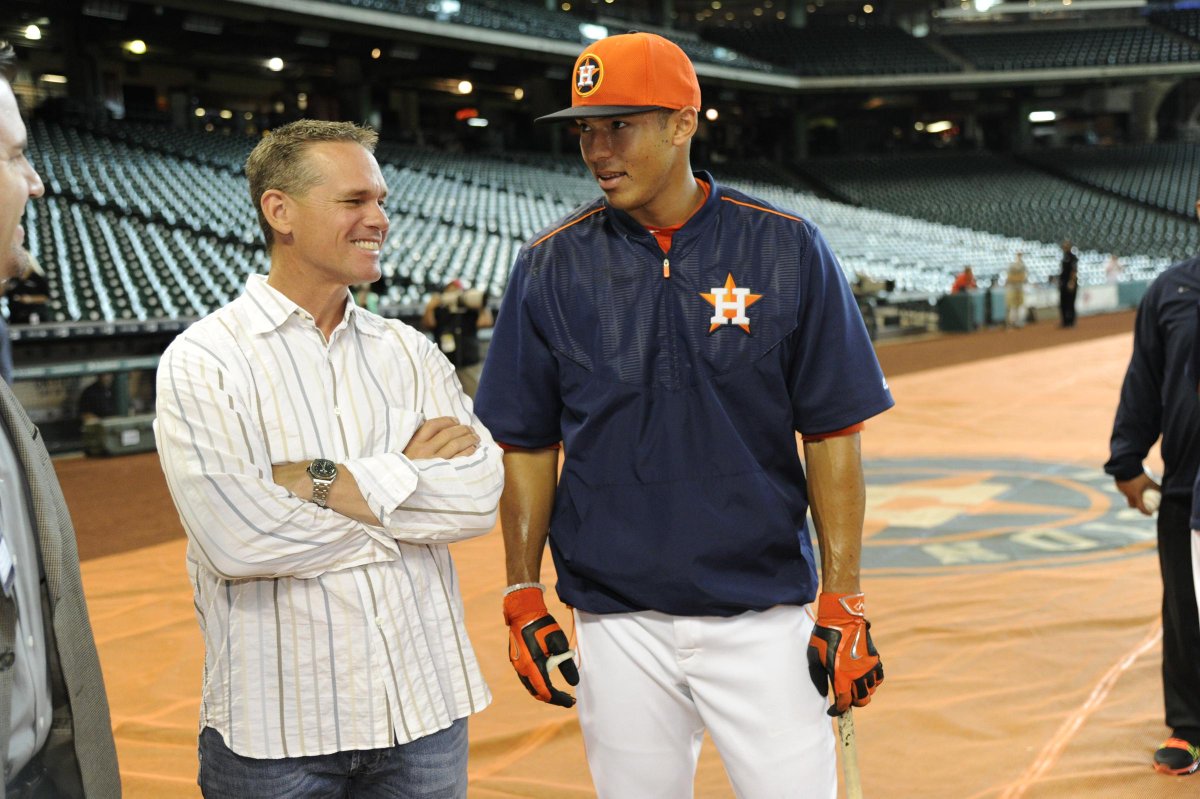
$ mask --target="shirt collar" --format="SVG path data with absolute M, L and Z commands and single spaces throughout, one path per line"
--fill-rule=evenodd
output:
M 311 315 L 292 300 L 268 284 L 266 275 L 255 274 L 248 277 L 244 292 L 252 307 L 247 327 L 252 334 L 260 335 L 275 331 L 284 325 L 294 315 L 315 324 Z M 387 328 L 383 319 L 357 306 L 348 288 L 347 299 L 342 326 L 352 324 L 363 333 L 381 338 Z
M 695 177 L 709 184 L 710 190 L 706 201 L 689 217 L 675 234 L 680 240 L 688 239 L 691 235 L 707 230 L 708 223 L 716 212 L 723 191 L 708 171 L 699 170 L 693 172 Z M 608 210 L 617 228 L 629 236 L 652 240 L 652 236 L 647 229 L 626 213 L 608 205 Z

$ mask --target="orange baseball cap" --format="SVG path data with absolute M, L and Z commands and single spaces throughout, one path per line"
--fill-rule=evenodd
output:
M 619 116 L 661 109 L 675 110 L 689 106 L 700 109 L 701 97 L 697 76 L 689 58 L 675 43 L 655 34 L 638 32 L 611 36 L 593 43 L 577 58 L 572 74 L 572 105 L 566 109 L 537 118 L 537 122 L 594 117 Z

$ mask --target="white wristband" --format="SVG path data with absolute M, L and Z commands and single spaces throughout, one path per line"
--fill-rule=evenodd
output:
M 517 591 L 529 588 L 537 588 L 540 590 L 545 591 L 545 586 L 539 582 L 523 582 L 507 586 L 502 596 L 506 596 Z

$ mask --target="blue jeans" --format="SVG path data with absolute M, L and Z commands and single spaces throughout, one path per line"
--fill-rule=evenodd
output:
M 229 749 L 218 732 L 208 726 L 201 731 L 199 742 L 200 767 L 198 783 L 205 799 L 347 799 L 465 799 L 467 792 L 467 761 L 468 751 L 467 718 L 456 720 L 449 728 L 408 743 L 380 749 L 343 751 L 326 755 L 273 759 L 259 759 L 240 756 Z

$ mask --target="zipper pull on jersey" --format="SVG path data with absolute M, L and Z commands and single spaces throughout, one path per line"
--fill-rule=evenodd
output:
M 664 258 L 663 262 L 662 273 L 664 279 L 670 279 L 670 268 L 669 259 Z

